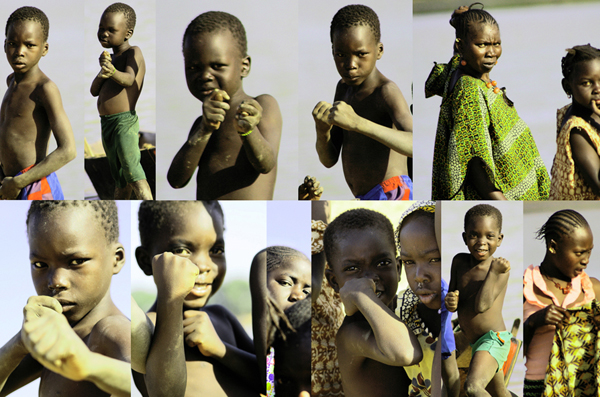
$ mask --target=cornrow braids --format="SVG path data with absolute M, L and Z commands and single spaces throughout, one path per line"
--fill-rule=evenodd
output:
M 15 22 L 20 21 L 26 21 L 28 20 L 40 23 L 42 30 L 43 38 L 45 42 L 47 42 L 49 33 L 49 21 L 45 13 L 36 7 L 25 6 L 19 8 L 12 13 L 9 17 L 6 24 L 5 31 L 5 36 L 7 35 L 9 27 Z
M 215 200 L 207 201 L 163 201 L 149 200 L 141 202 L 138 213 L 138 220 L 141 245 L 147 248 L 151 246 L 158 232 L 169 220 L 172 214 L 180 212 L 184 206 L 193 205 L 203 205 L 215 223 L 215 214 L 220 215 L 223 222 L 224 222 L 223 212 L 219 202 Z
M 123 3 L 113 3 L 105 9 L 103 14 L 110 13 L 122 13 L 125 18 L 128 31 L 129 30 L 134 30 L 136 23 L 136 15 L 134 9 L 128 5 Z
M 243 58 L 247 56 L 247 40 L 244 26 L 238 18 L 228 13 L 219 11 L 210 11 L 201 14 L 191 21 L 186 30 L 183 37 L 183 45 L 188 36 L 207 33 L 217 32 L 223 30 L 229 30 L 237 41 L 237 45 Z
M 349 5 L 340 9 L 333 17 L 330 28 L 330 36 L 332 43 L 334 32 L 356 26 L 366 26 L 370 28 L 377 42 L 379 42 L 381 38 L 380 27 L 380 23 L 377 14 L 369 7 L 362 5 Z
M 561 63 L 562 74 L 565 79 L 568 79 L 571 75 L 574 69 L 574 66 L 578 63 L 600 58 L 600 50 L 592 46 L 588 43 L 589 44 L 575 46 L 566 50 L 567 54 L 562 58 Z
M 502 215 L 500 211 L 495 207 L 488 204 L 479 204 L 469 209 L 465 215 L 464 220 L 464 229 L 466 230 L 468 225 L 472 218 L 478 217 L 489 216 L 495 219 L 499 230 L 502 231 Z
M 492 15 L 483 9 L 483 5 L 482 3 L 477 2 L 470 5 L 468 8 L 462 7 L 455 11 L 453 13 L 449 22 L 455 29 L 456 33 L 456 38 L 459 39 L 465 40 L 469 34 L 469 30 L 471 26 L 479 24 L 490 24 L 499 27 L 497 22 Z M 473 7 L 480 4 L 482 8 L 475 8 Z
M 269 272 L 280 267 L 288 262 L 289 260 L 297 258 L 304 259 L 308 260 L 308 258 L 301 252 L 289 247 L 283 246 L 272 246 L 267 248 L 267 272 Z
M 544 239 L 547 245 L 552 240 L 559 241 L 562 236 L 570 234 L 574 230 L 581 227 L 589 227 L 589 225 L 585 218 L 578 212 L 573 210 L 569 209 L 558 211 L 551 215 L 547 222 L 536 232 L 536 238 L 540 240 Z
M 27 214 L 26 224 L 28 229 L 32 217 L 44 217 L 68 208 L 90 208 L 94 210 L 96 219 L 104 230 L 106 239 L 108 243 L 114 243 L 118 241 L 119 235 L 118 212 L 115 201 L 109 200 L 79 200 L 73 201 L 69 200 L 61 201 L 34 201 L 32 202 Z

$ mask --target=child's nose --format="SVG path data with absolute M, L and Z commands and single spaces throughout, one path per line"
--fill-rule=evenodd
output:
M 300 301 L 301 300 L 305 298 L 305 296 L 300 285 L 297 284 L 292 287 L 292 291 L 289 297 L 289 301 L 294 302 Z
M 213 264 L 209 254 L 207 253 L 205 254 L 200 254 L 192 259 L 192 261 L 199 269 L 200 274 L 205 273 L 207 273 L 213 270 Z
M 347 58 L 346 69 L 356 69 L 357 65 L 357 61 L 356 57 L 352 56 L 351 56 Z
M 57 269 L 53 272 L 50 272 L 48 278 L 48 289 L 52 291 L 58 292 L 64 290 L 68 288 L 69 284 L 67 277 L 67 271 L 63 269 Z

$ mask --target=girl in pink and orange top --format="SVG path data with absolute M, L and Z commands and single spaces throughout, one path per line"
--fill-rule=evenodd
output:
M 568 313 L 566 309 L 571 307 L 580 306 L 594 299 L 600 292 L 600 281 L 587 275 L 584 270 L 588 264 L 593 244 L 593 236 L 588 223 L 582 215 L 572 210 L 562 210 L 553 214 L 537 233 L 537 238 L 546 240 L 546 253 L 544 259 L 539 266 L 530 265 L 526 270 L 524 276 L 524 349 L 526 357 L 526 368 L 524 397 L 541 396 L 544 388 L 544 379 L 549 359 L 556 327 Z

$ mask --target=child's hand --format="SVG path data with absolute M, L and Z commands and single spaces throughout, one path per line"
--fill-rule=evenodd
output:
M 219 129 L 220 125 L 224 121 L 226 113 L 230 108 L 230 105 L 226 101 L 230 100 L 229 95 L 224 90 L 214 89 L 209 98 L 205 99 L 203 103 L 203 110 L 202 123 L 204 127 L 202 130 L 212 132 Z
M 342 101 L 336 101 L 333 105 L 329 112 L 328 121 L 329 123 L 340 127 L 345 130 L 352 131 L 356 130 L 361 118 L 357 115 L 352 107 L 346 103 Z
M 14 177 L 10 177 L 6 176 L 8 177 L 3 178 L 1 182 L 0 189 L 0 200 L 11 200 L 17 198 L 21 190 L 17 185 L 16 181 L 15 181 Z
M 600 117 L 600 109 L 598 107 L 596 100 L 592 99 L 591 102 L 591 108 L 594 114 L 595 114 Z
M 239 134 L 245 134 L 255 129 L 259 123 L 262 117 L 262 107 L 257 101 L 252 99 L 242 101 L 238 108 L 236 112 L 235 118 L 237 121 L 236 125 L 236 129 Z
M 565 317 L 570 318 L 569 312 L 565 309 L 561 307 L 551 304 L 539 312 L 542 317 L 543 325 L 552 325 L 559 328 L 562 328 L 562 322 Z
M 376 284 L 371 278 L 356 278 L 348 280 L 340 290 L 339 292 L 341 299 L 344 304 L 346 315 L 351 316 L 356 313 L 359 309 L 356 305 L 357 297 L 362 294 L 372 295 L 376 300 L 375 290 L 376 292 Z
M 303 184 L 300 185 L 298 189 L 298 200 L 320 200 L 321 196 L 323 192 L 323 188 L 321 187 L 319 182 L 314 178 L 316 177 L 306 176 Z
M 184 312 L 183 328 L 185 340 L 189 347 L 197 346 L 199 350 L 204 356 L 221 358 L 225 356 L 226 348 L 216 332 L 208 315 L 206 312 L 195 310 L 188 310 Z
M 52 297 L 30 297 L 24 309 L 24 320 L 21 333 L 21 337 L 26 347 L 34 358 L 48 369 L 62 376 L 75 381 L 85 380 L 89 374 L 91 362 L 91 352 L 78 335 L 73 330 L 66 319 L 61 313 L 62 309 L 59 303 Z
M 332 107 L 332 105 L 325 101 L 320 101 L 314 108 L 312 114 L 315 122 L 317 134 L 318 135 L 328 134 L 332 127 L 331 121 L 330 123 L 329 119 L 330 110 Z
M 507 260 L 503 258 L 494 258 L 491 263 L 490 268 L 494 273 L 500 274 L 509 273 L 510 269 L 510 262 Z
M 168 300 L 182 300 L 187 296 L 194 286 L 196 278 L 199 274 L 199 269 L 196 265 L 186 258 L 175 255 L 169 252 L 165 252 L 154 257 L 152 261 L 152 267 L 154 280 L 157 287 L 158 293 Z
M 453 312 L 457 310 L 459 299 L 459 290 L 455 290 L 457 291 L 450 291 L 446 294 L 445 299 L 445 305 L 448 311 Z
M 101 69 L 98 75 L 99 78 L 107 79 L 111 77 L 116 71 L 116 69 L 112 63 L 112 59 L 108 51 L 103 51 L 99 58 L 99 62 Z

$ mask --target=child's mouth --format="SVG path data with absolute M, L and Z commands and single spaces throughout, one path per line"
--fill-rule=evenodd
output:
M 190 296 L 191 295 L 198 297 L 202 297 L 205 296 L 210 292 L 212 288 L 212 284 L 208 283 L 196 283 L 190 292 Z
M 435 293 L 428 293 L 426 294 L 420 294 L 416 295 L 418 296 L 422 303 L 426 304 L 426 305 L 431 303 L 435 298 L 438 295 Z

